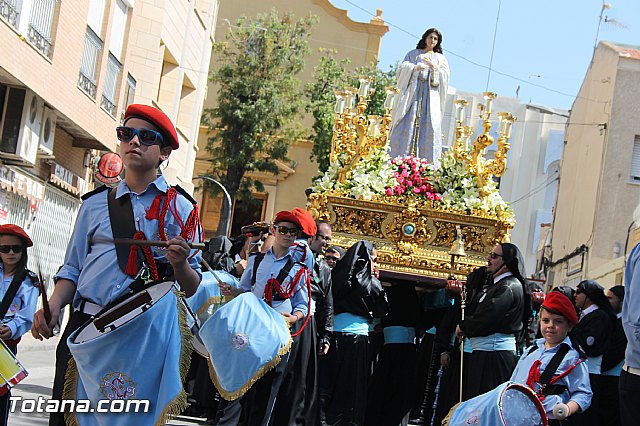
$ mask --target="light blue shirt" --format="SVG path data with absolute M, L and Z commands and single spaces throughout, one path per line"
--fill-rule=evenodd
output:
M 84 201 L 80 208 L 72 236 L 66 252 L 64 265 L 56 275 L 55 279 L 69 279 L 77 285 L 72 307 L 77 309 L 83 299 L 102 306 L 106 305 L 127 293 L 133 278 L 125 274 L 119 267 L 115 245 L 107 241 L 114 240 L 108 211 L 107 196 L 109 191 L 105 190 L 90 197 Z M 139 195 L 130 190 L 125 181 L 120 182 L 116 190 L 116 198 L 130 196 L 136 229 L 142 231 L 148 240 L 158 240 L 158 220 L 145 218 L 146 213 L 157 195 L 168 191 L 170 187 L 163 176 L 159 176 Z M 168 239 L 180 234 L 180 222 L 185 223 L 194 207 L 190 201 L 179 194 L 168 210 L 165 219 L 165 231 Z M 201 254 L 199 250 L 192 250 L 188 262 L 201 278 L 200 266 Z M 168 263 L 163 248 L 153 248 L 155 262 Z M 197 242 L 201 241 L 202 236 L 197 234 Z M 89 244 L 90 239 L 97 241 Z M 174 210 L 179 218 L 174 217 Z
M 25 276 L 25 278 L 18 289 L 16 295 L 11 303 L 7 312 L 2 320 L 2 324 L 7 325 L 11 331 L 11 339 L 17 339 L 30 330 L 35 312 L 39 294 L 39 288 L 34 286 L 29 276 Z M 8 276 L 2 280 L 0 300 L 3 299 L 11 283 L 13 276 Z M 4 277 L 4 270 L 3 265 L 0 261 L 0 277 Z
M 259 298 L 264 298 L 264 291 L 268 279 L 273 278 L 277 278 L 283 267 L 287 264 L 288 260 L 292 258 L 296 261 L 281 285 L 283 289 L 288 290 L 292 280 L 302 267 L 301 262 L 308 269 L 308 273 L 312 273 L 314 264 L 314 258 L 312 253 L 306 243 L 297 242 L 295 245 L 291 246 L 286 254 L 280 258 L 276 258 L 272 247 L 267 251 L 259 265 L 256 274 L 255 284 L 252 289 L 251 283 L 256 255 L 251 255 L 240 281 L 240 287 L 245 291 L 250 291 Z M 301 280 L 296 284 L 296 288 L 289 300 L 281 301 L 273 301 L 273 308 L 281 313 L 291 314 L 296 311 L 299 311 L 306 316 L 308 311 L 309 295 L 306 285 L 306 280 Z
M 549 418 L 554 419 L 552 411 L 555 406 L 559 403 L 566 403 L 572 400 L 578 404 L 583 412 L 591 405 L 592 393 L 590 386 L 588 369 L 586 363 L 582 362 L 575 367 L 568 375 L 558 380 L 554 384 L 566 386 L 566 391 L 559 395 L 550 395 L 546 396 L 542 403 Z M 558 350 L 560 345 L 547 349 L 544 347 L 545 338 L 535 340 L 534 345 L 538 347 L 535 351 L 529 354 L 529 347 L 521 357 L 511 377 L 511 381 L 526 385 L 529 372 L 535 361 L 539 359 L 541 362 L 540 371 L 542 373 Z M 554 375 L 562 374 L 579 360 L 579 353 L 574 349 L 568 336 L 562 343 L 568 344 L 571 348 L 560 364 Z M 540 387 L 536 382 L 534 391 L 537 392 Z
M 632 368 L 640 368 L 640 261 L 640 242 L 633 249 L 627 261 L 625 272 L 625 296 L 623 301 L 622 316 L 622 324 L 628 341 L 625 354 L 625 363 Z

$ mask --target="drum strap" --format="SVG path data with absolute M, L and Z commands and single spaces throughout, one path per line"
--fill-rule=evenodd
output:
M 556 353 L 552 358 L 542 374 L 540 375 L 540 379 L 539 383 L 545 385 L 550 384 L 556 372 L 562 361 L 569 351 L 570 347 L 567 343 L 562 343 L 560 347 Z
M 125 239 L 132 238 L 136 231 L 131 200 L 129 196 L 123 196 L 116 200 L 116 189 L 110 188 L 108 195 L 108 208 L 112 232 L 114 239 Z M 123 272 L 126 270 L 128 259 L 130 252 L 130 246 L 123 244 L 116 244 L 116 252 L 119 266 Z
M 563 373 L 557 376 L 555 374 L 562 361 L 571 349 L 568 344 L 562 343 L 559 348 L 546 367 L 544 371 L 540 375 L 540 362 L 538 359 L 532 366 L 527 381 L 527 385 L 532 389 L 535 382 L 539 383 L 540 387 L 538 394 L 539 398 L 543 400 L 545 396 L 561 394 L 566 390 L 566 386 L 553 384 L 570 373 L 581 360 L 572 366 Z M 534 352 L 538 348 L 535 346 L 529 350 L 528 355 Z M 539 378 L 535 377 L 539 374 Z
M 11 283 L 0 304 L 0 319 L 3 319 L 7 312 L 21 284 L 21 280 L 16 280 L 14 274 L 14 278 Z

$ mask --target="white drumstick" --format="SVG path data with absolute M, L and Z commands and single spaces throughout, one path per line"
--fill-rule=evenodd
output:
M 567 418 L 569 414 L 569 406 L 563 403 L 558 403 L 553 409 L 553 414 L 556 420 L 563 420 Z

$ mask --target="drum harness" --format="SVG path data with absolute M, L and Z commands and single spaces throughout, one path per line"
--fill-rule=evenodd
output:
M 173 278 L 173 272 L 170 264 L 164 263 L 156 263 L 150 246 L 120 244 L 115 245 L 119 268 L 128 275 L 134 277 L 134 281 L 129 287 L 130 293 L 108 305 L 114 305 L 126 297 L 144 290 L 154 283 Z M 164 194 L 158 194 L 146 214 L 146 218 L 152 220 L 158 220 L 158 233 L 161 240 L 166 241 L 167 237 L 164 231 L 164 225 L 166 214 L 170 211 L 176 219 L 181 230 L 181 236 L 186 239 L 193 238 L 197 230 L 201 228 L 198 218 L 198 210 L 195 201 L 180 186 L 173 186 Z M 125 238 L 132 238 L 138 240 L 146 240 L 144 233 L 136 229 L 130 196 L 116 197 L 116 188 L 103 187 L 85 195 L 83 199 L 103 190 L 108 190 L 107 201 L 111 227 L 114 239 Z M 182 195 L 193 204 L 194 208 L 186 222 L 182 221 L 177 212 L 176 201 L 178 194 Z M 86 312 L 93 316 L 105 308 L 83 299 L 80 305 L 80 311 L 92 310 L 97 312 Z M 141 250 L 144 260 L 140 259 L 139 253 Z
M 581 357 L 565 371 L 558 375 L 554 375 L 564 358 L 572 347 L 565 343 L 561 343 L 559 349 L 554 355 L 545 369 L 544 372 L 540 373 L 541 362 L 539 359 L 535 361 L 530 369 L 526 383 L 528 387 L 534 390 L 535 383 L 539 383 L 540 389 L 535 393 L 542 402 L 547 395 L 560 395 L 567 389 L 566 386 L 554 383 L 571 373 L 576 366 L 585 361 L 585 358 Z M 536 344 L 528 350 L 527 357 L 539 348 Z
M 300 329 L 296 332 L 291 334 L 292 338 L 298 336 L 305 328 L 310 318 L 311 302 L 311 297 L 310 274 L 304 262 L 307 253 L 303 250 L 303 257 L 302 261 L 295 261 L 291 256 L 285 265 L 280 271 L 277 277 L 268 279 L 264 291 L 264 298 L 268 305 L 272 307 L 273 301 L 281 301 L 289 299 L 294 293 L 298 283 L 306 271 L 305 283 L 308 293 L 308 302 L 306 318 Z M 282 284 L 289 274 L 295 263 L 302 266 L 291 281 L 292 284 L 288 291 L 282 288 Z M 255 258 L 252 272 L 251 283 L 252 289 L 256 282 L 256 277 L 258 268 L 264 257 L 264 253 L 254 254 Z

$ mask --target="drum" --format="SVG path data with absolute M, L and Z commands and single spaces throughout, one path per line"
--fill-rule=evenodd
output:
M 114 424 L 113 413 L 94 411 L 102 400 L 146 400 L 148 405 L 142 410 L 125 411 L 118 414 L 117 424 L 165 424 L 173 414 L 181 412 L 185 406 L 186 397 L 183 386 L 191 353 L 188 342 L 191 337 L 186 325 L 184 309 L 176 295 L 174 281 L 149 283 L 143 290 L 107 307 L 69 336 L 67 343 L 72 356 L 65 380 L 65 399 L 88 400 L 91 407 L 89 411 L 70 413 L 74 420 L 67 422 L 84 426 L 109 426 Z
M 2 344 L 0 347 L 0 396 L 7 394 L 12 388 L 25 378 L 26 378 L 28 374 L 27 370 L 23 367 L 13 353 L 4 342 L 5 341 L 0 340 Z
M 257 298 L 251 291 L 238 296 L 218 309 L 201 327 L 200 335 L 210 355 L 210 371 L 212 380 L 222 397 L 230 401 L 241 397 L 261 377 L 280 362 L 282 356 L 289 352 L 291 344 L 291 336 L 286 318 L 272 308 L 263 300 Z
M 151 285 L 146 289 L 131 296 L 111 307 L 105 309 L 99 313 L 96 317 L 79 328 L 70 338 L 74 344 L 80 344 L 94 339 L 108 332 L 113 331 L 142 314 L 174 288 L 174 281 L 167 281 Z
M 205 346 L 200 337 L 199 332 L 201 325 L 210 317 L 226 302 L 220 291 L 220 285 L 236 287 L 239 287 L 239 280 L 235 277 L 225 271 L 218 270 L 216 271 L 207 271 L 202 273 L 202 279 L 195 294 L 186 299 L 187 309 L 189 314 L 187 317 L 187 323 L 193 335 L 192 345 L 194 350 L 203 357 L 208 358 L 209 356 Z
M 544 407 L 533 391 L 526 386 L 511 382 L 506 382 L 491 391 L 454 406 L 444 420 L 442 425 L 473 425 L 536 426 L 540 425 L 547 426 L 548 422 Z

